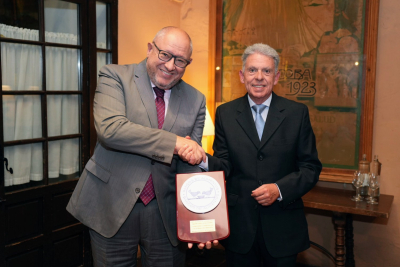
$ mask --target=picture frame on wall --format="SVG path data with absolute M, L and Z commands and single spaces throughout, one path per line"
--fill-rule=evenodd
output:
M 273 88 L 276 94 L 307 105 L 309 109 L 311 123 L 316 136 L 317 148 L 323 167 L 320 180 L 338 182 L 350 183 L 354 172 L 358 167 L 358 162 L 364 153 L 370 161 L 372 157 L 372 145 L 374 102 L 377 34 L 379 8 L 379 1 L 365 0 L 257 0 L 253 1 L 235 0 L 216 0 L 211 10 L 215 10 L 216 17 L 215 58 L 215 100 L 216 106 L 242 96 L 246 93 L 246 89 L 239 79 L 239 72 L 242 67 L 241 56 L 247 46 L 257 43 L 265 43 L 277 50 L 281 58 L 279 69 L 281 74 L 278 84 Z

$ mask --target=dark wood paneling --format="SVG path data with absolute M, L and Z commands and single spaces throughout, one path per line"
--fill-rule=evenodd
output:
M 52 266 L 62 267 L 66 267 L 79 266 L 83 264 L 83 233 L 78 235 L 65 239 L 54 242 L 53 247 L 54 250 Z
M 65 226 L 77 223 L 79 222 L 66 210 L 66 207 L 70 198 L 72 194 L 72 192 L 62 194 L 53 196 L 52 205 L 52 229 L 55 230 Z
M 0 266 L 42 266 L 46 267 L 73 266 L 92 266 L 89 235 L 86 227 L 81 224 L 66 211 L 66 206 L 78 180 L 48 180 L 48 142 L 58 140 L 70 138 L 80 138 L 81 142 L 81 168 L 87 162 L 90 156 L 90 135 L 92 111 L 92 105 L 87 103 L 92 102 L 97 80 L 96 64 L 92 64 L 96 59 L 95 0 L 67 0 L 79 4 L 79 25 L 80 45 L 74 45 L 50 43 L 44 42 L 44 11 L 43 0 L 35 0 L 39 5 L 39 27 L 40 36 L 38 41 L 1 38 L 0 42 L 31 44 L 41 46 L 43 61 L 42 81 L 46 81 L 46 56 L 45 49 L 48 45 L 58 47 L 66 47 L 80 50 L 80 79 L 82 91 L 47 91 L 45 82 L 41 91 L 35 93 L 30 91 L 8 93 L 0 90 L 0 95 L 5 94 L 15 95 L 19 94 L 38 95 L 42 96 L 42 137 L 34 139 L 12 141 L 1 144 L 8 146 L 20 144 L 12 142 L 33 143 L 43 142 L 43 170 L 44 178 L 41 184 L 36 184 L 31 187 L 14 188 L 5 193 L 4 182 L 4 170 L 0 172 L 0 196 L 4 201 L 0 201 Z M 74 94 L 82 96 L 82 130 L 81 134 L 48 137 L 47 130 L 47 95 Z M 117 50 L 118 4 L 118 0 L 98 0 L 108 4 L 110 10 L 109 19 L 110 25 L 108 34 L 111 35 L 111 47 L 107 52 L 111 54 L 113 63 L 117 63 L 118 54 Z M 0 141 L 3 139 L 3 124 L 0 123 Z M 2 117 L 2 104 L 0 100 L 0 122 Z M 94 133 L 93 145 L 97 138 Z M 2 79 L 0 65 L 0 84 Z M 4 154 L 1 148 L 0 153 Z
M 6 261 L 6 267 L 20 267 L 24 266 L 35 267 L 42 267 L 43 265 L 43 252 L 42 248 L 38 248 L 30 251 L 25 251 L 22 253 L 9 258 Z
M 42 199 L 37 199 L 15 205 L 11 205 L 6 208 L 7 219 L 6 220 L 6 229 L 5 233 L 6 237 L 6 243 L 9 244 L 24 239 L 40 235 L 43 231 L 43 206 Z

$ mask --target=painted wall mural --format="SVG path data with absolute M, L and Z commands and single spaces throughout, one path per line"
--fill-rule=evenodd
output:
M 360 127 L 363 56 L 363 32 L 365 5 L 365 0 L 254 0 L 250 1 L 240 0 L 223 0 L 223 31 L 222 103 L 243 96 L 246 92 L 244 85 L 240 83 L 238 72 L 242 68 L 241 55 L 246 47 L 255 43 L 265 43 L 276 49 L 280 55 L 281 61 L 279 68 L 281 74 L 279 83 L 274 87 L 274 93 L 305 104 L 309 107 L 311 122 L 316 136 L 319 155 L 324 167 L 347 169 L 356 169 L 358 162 L 359 132 Z

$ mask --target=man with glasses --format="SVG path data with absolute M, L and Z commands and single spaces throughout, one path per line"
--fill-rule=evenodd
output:
M 191 62 L 192 44 L 189 35 L 181 29 L 174 27 L 165 27 L 157 33 L 152 43 L 148 43 L 147 59 L 138 64 L 126 65 L 107 65 L 100 70 L 99 79 L 94 101 L 94 117 L 98 140 L 94 153 L 85 168 L 67 207 L 68 211 L 90 228 L 91 243 L 95 266 L 136 266 L 136 254 L 140 245 L 143 266 L 184 266 L 186 245 L 177 241 L 175 175 L 179 172 L 199 172 L 198 164 L 207 158 L 200 145 L 206 113 L 204 95 L 181 80 L 186 68 Z M 180 159 L 176 152 L 183 148 L 187 148 L 191 156 L 188 164 Z

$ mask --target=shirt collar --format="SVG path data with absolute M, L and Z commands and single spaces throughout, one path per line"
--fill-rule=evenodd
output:
M 171 93 L 171 89 L 167 90 L 165 90 L 164 97 L 164 99 L 168 98 L 169 100 Z M 155 86 L 150 80 L 152 89 L 155 87 L 158 87 L 156 86 Z M 153 89 L 152 92 L 153 90 L 153 95 L 156 96 L 155 92 L 154 91 Z
M 267 106 L 268 107 L 270 106 L 272 98 L 272 93 L 271 93 L 270 97 L 261 104 L 263 104 Z M 249 95 L 248 94 L 248 99 L 250 107 L 252 107 L 252 106 L 256 105 L 254 101 L 251 99 Z

